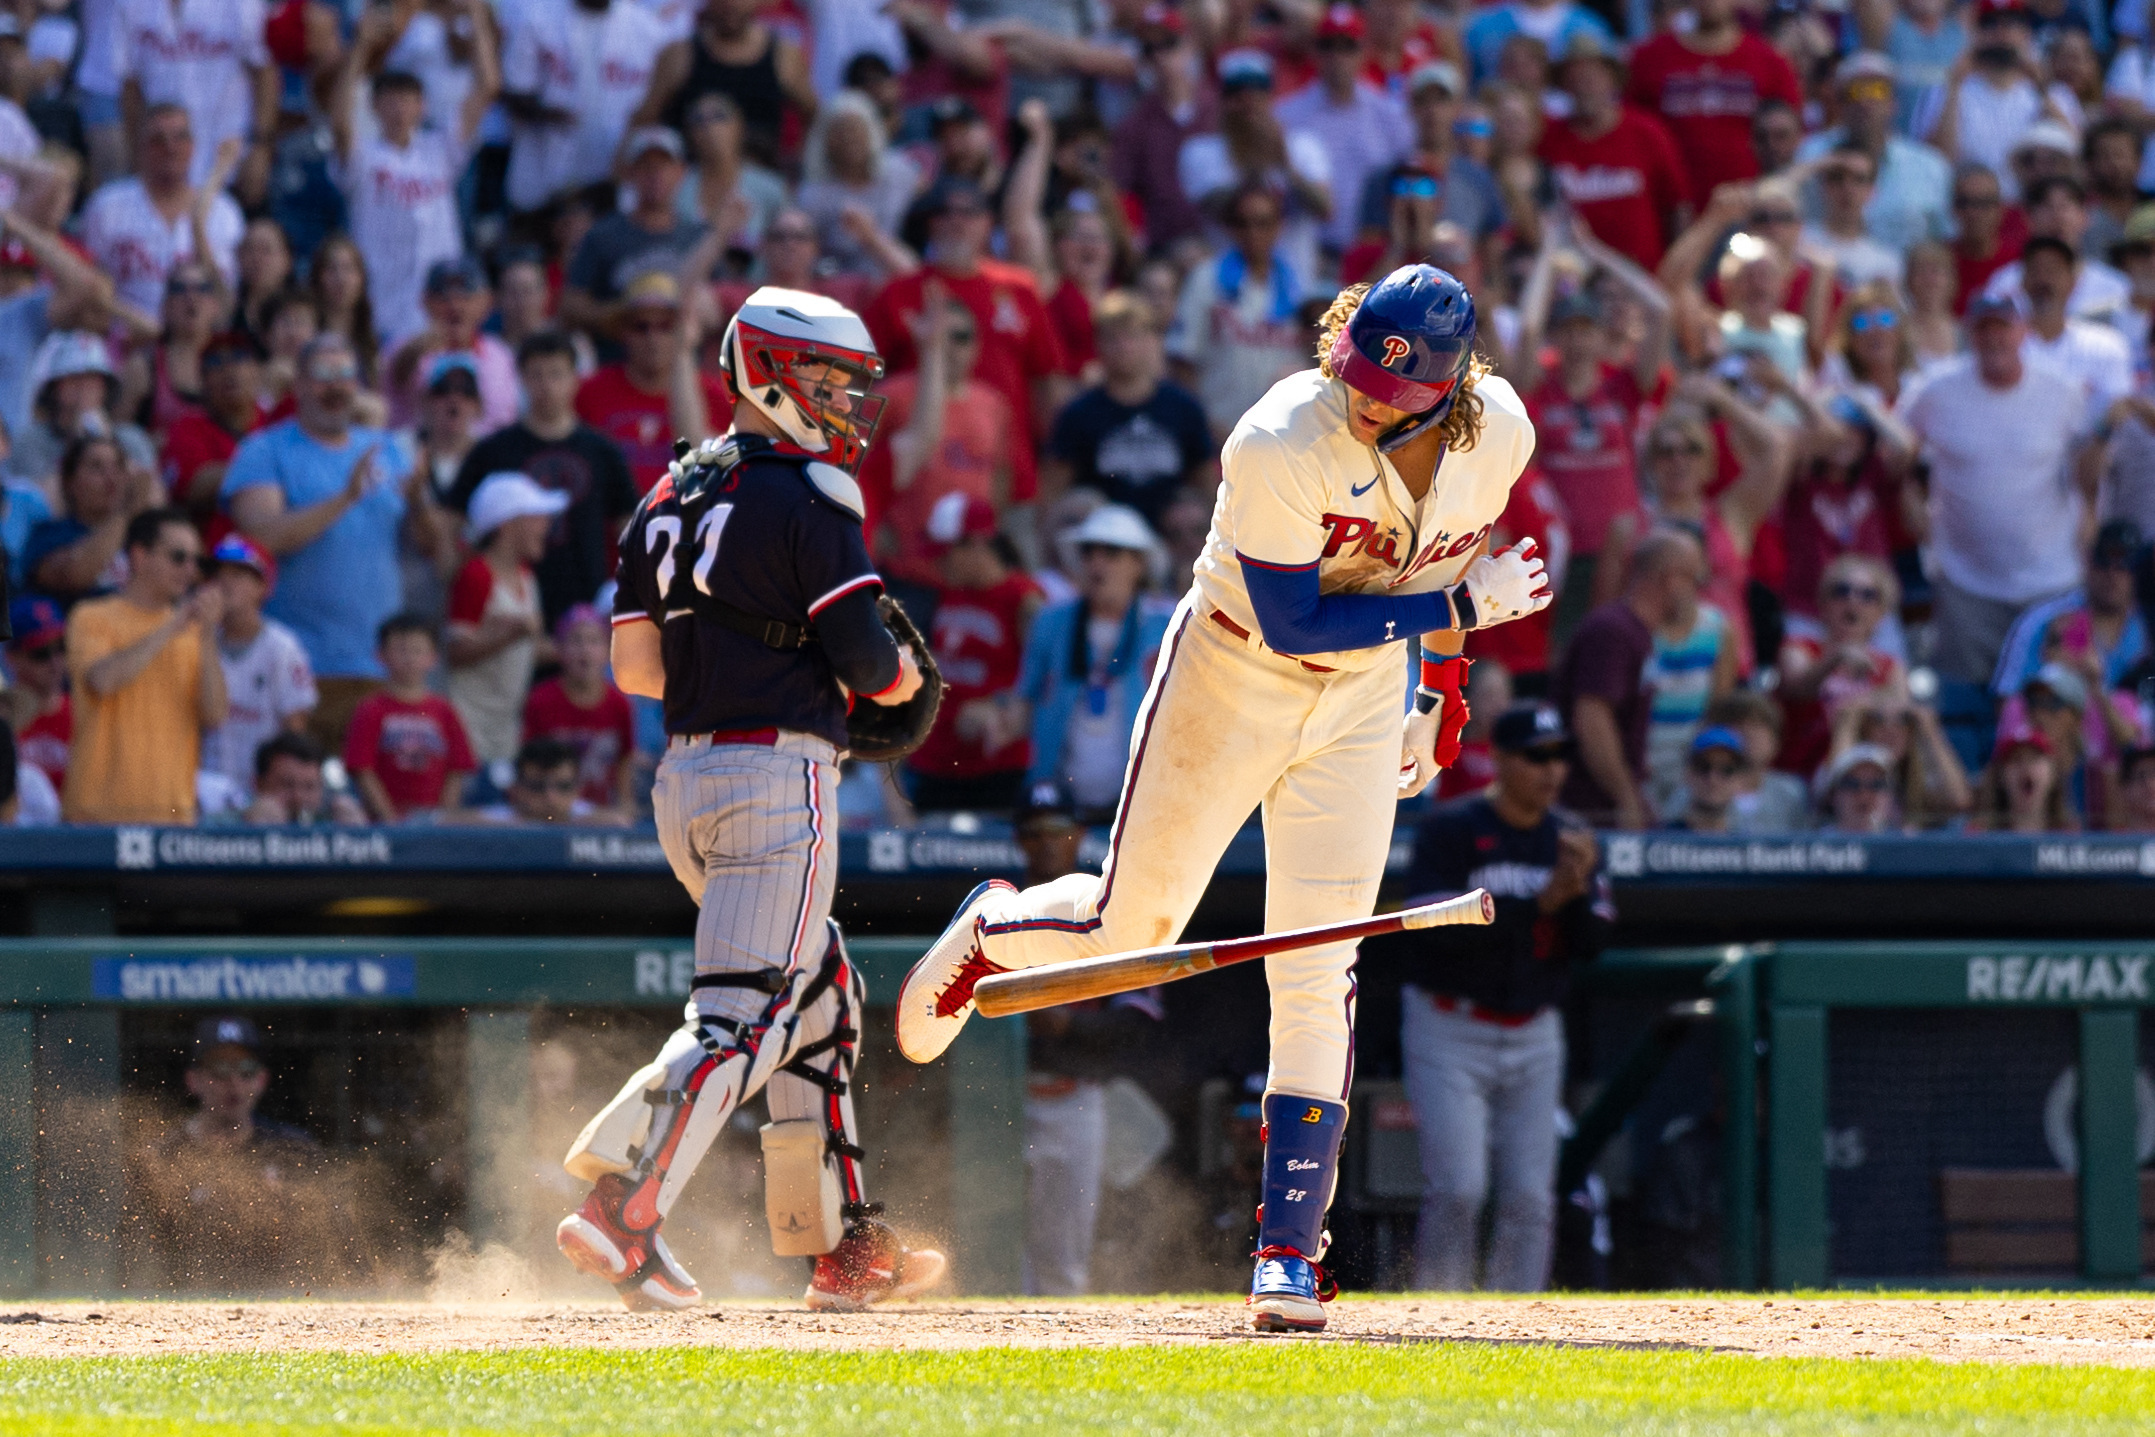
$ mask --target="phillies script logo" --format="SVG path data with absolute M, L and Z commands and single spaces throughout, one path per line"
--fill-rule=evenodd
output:
M 1384 338 L 1384 353 L 1380 363 L 1388 369 L 1395 366 L 1411 352 L 1411 346 L 1403 337 L 1392 335 Z
M 1366 517 L 1325 513 L 1320 521 L 1330 534 L 1321 558 L 1330 559 L 1351 551 L 1369 555 L 1396 567 L 1399 563 L 1398 530 L 1386 529 L 1380 534 L 1377 521 Z M 1416 572 L 1430 564 L 1469 552 L 1491 532 L 1491 526 L 1484 525 L 1476 531 L 1453 538 L 1448 532 L 1440 532 L 1416 558 L 1408 573 Z

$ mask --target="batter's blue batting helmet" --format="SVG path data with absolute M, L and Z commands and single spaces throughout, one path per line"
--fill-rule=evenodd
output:
M 1390 453 L 1449 414 L 1472 358 L 1476 329 L 1475 304 L 1465 287 L 1451 275 L 1426 263 L 1400 267 L 1372 287 L 1336 339 L 1329 356 L 1332 373 L 1363 394 L 1413 415 L 1379 440 L 1379 449 Z

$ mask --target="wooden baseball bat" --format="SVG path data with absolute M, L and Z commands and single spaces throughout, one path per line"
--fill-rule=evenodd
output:
M 1125 992 L 1180 979 L 1231 964 L 1320 945 L 1445 925 L 1484 925 L 1494 921 L 1494 903 L 1486 890 L 1476 889 L 1450 900 L 1372 917 L 1217 942 L 1177 945 L 1085 958 L 989 975 L 978 981 L 973 994 L 979 1011 L 988 1017 L 1000 1017 Z

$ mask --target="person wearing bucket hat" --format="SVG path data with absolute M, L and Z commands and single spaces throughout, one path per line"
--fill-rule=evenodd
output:
M 10 475 L 42 486 L 57 470 L 61 456 L 76 439 L 95 434 L 110 435 L 117 442 L 127 466 L 154 474 L 158 466 L 155 445 L 138 425 L 118 420 L 115 407 L 120 399 L 120 379 L 104 336 L 88 332 L 60 330 L 48 334 L 33 354 L 29 368 L 30 422 L 24 429 L 13 431 L 6 467 Z
M 451 585 L 445 633 L 448 664 L 445 691 L 464 725 L 475 757 L 484 765 L 514 759 L 521 737 L 522 708 L 542 646 L 550 660 L 551 644 L 544 636 L 537 582 L 532 566 L 545 554 L 552 526 L 571 501 L 567 492 L 544 487 L 522 472 L 491 475 L 475 489 L 467 513 L 465 537 L 474 552 Z
M 1042 609 L 1027 643 L 1019 690 L 1030 711 L 1033 757 L 1029 783 L 1062 785 L 1088 820 L 1103 822 L 1112 817 L 1132 743 L 1131 720 L 1140 708 L 1168 626 L 1169 606 L 1146 596 L 1164 566 L 1164 549 L 1135 510 L 1108 504 L 1057 538 L 1062 572 L 1073 577 L 1078 595 Z
M 1679 151 L 1661 120 L 1623 104 L 1623 64 L 1612 42 L 1582 31 L 1553 54 L 1558 82 L 1572 100 L 1572 114 L 1545 129 L 1539 153 L 1559 194 L 1595 236 L 1648 272 L 1656 271 L 1694 202 L 1694 185 Z
M 1486 543 L 1533 448 L 1533 430 L 1516 392 L 1474 357 L 1475 303 L 1454 277 L 1424 264 L 1342 291 L 1323 319 L 1319 366 L 1277 382 L 1229 435 L 1213 531 L 1134 729 L 1111 848 L 1100 876 L 1076 875 L 1024 891 L 991 882 L 974 891 L 904 982 L 897 998 L 898 1046 L 915 1063 L 939 1057 L 974 1011 L 973 986 L 983 974 L 1175 941 L 1247 813 L 1262 804 L 1269 862 L 1265 928 L 1277 930 L 1367 915 L 1376 899 L 1398 798 L 1419 793 L 1458 752 L 1467 661 L 1457 656 L 1469 630 L 1535 613 L 1550 603 L 1546 572 L 1530 541 L 1490 554 Z M 1272 1033 L 1259 1246 L 1247 1311 L 1258 1330 L 1321 1330 L 1333 1287 L 1320 1266 L 1346 1115 L 1355 945 L 1345 942 L 1267 961 Z M 1401 715 L 1401 643 L 1422 639 L 1421 681 L 1411 711 Z

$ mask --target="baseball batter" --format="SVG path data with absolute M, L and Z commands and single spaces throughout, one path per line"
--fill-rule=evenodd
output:
M 900 989 L 897 1042 L 915 1062 L 941 1054 L 973 1011 L 972 986 L 987 973 L 1175 942 L 1233 835 L 1259 806 L 1267 839 L 1267 931 L 1368 916 L 1374 906 L 1399 797 L 1417 792 L 1458 752 L 1466 661 L 1457 656 L 1466 630 L 1534 613 L 1551 598 L 1531 541 L 1491 555 L 1486 542 L 1533 447 L 1533 430 L 1517 394 L 1474 359 L 1474 302 L 1455 278 L 1424 264 L 1343 292 L 1325 317 L 1319 367 L 1279 381 L 1228 437 L 1212 530 L 1137 721 L 1109 853 L 1100 875 L 1076 874 L 1022 892 L 999 880 L 978 888 Z M 1269 957 L 1271 1067 L 1263 1107 L 1267 1136 L 1251 1314 L 1259 1330 L 1320 1330 L 1331 1285 L 1320 1266 L 1352 1071 L 1354 943 Z M 1419 634 L 1425 653 L 1416 703 L 1402 720 L 1401 644 Z
M 815 1258 L 808 1305 L 845 1310 L 931 1286 L 945 1266 L 939 1253 L 906 1250 L 864 1197 L 850 1086 L 864 1015 L 864 987 L 828 914 L 837 879 L 837 759 L 849 736 L 848 708 L 901 707 L 923 684 L 921 668 L 884 626 L 852 472 L 872 439 L 880 401 L 866 392 L 883 368 L 862 321 L 821 296 L 767 287 L 748 297 L 723 340 L 736 406 L 734 433 L 678 459 L 636 510 L 623 537 L 613 633 L 614 670 L 623 689 L 663 700 L 669 742 L 653 792 L 658 834 L 674 871 L 700 905 L 687 1021 L 578 1136 L 563 1165 L 595 1188 L 557 1230 L 558 1246 L 575 1267 L 613 1283 L 631 1309 L 688 1307 L 701 1293 L 661 1237 L 661 1223 L 735 1107 L 765 1089 L 771 1122 L 762 1128 L 768 1211 L 775 1250 Z

